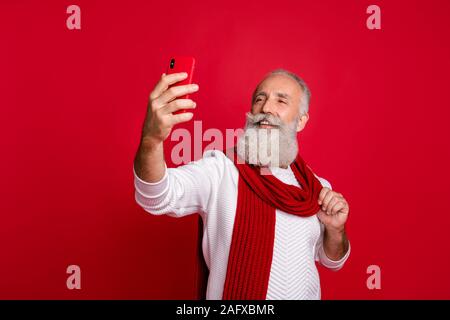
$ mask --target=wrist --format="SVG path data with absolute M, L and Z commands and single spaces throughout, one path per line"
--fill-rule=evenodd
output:
M 161 180 L 164 175 L 165 169 L 164 155 L 163 148 L 163 141 L 159 142 L 151 138 L 146 137 L 142 137 L 139 147 L 134 160 L 134 169 L 137 176 L 142 180 L 146 182 L 153 183 Z
M 140 144 L 134 160 L 135 169 L 138 174 L 142 174 L 141 169 L 147 167 L 152 162 L 154 161 L 158 153 L 164 154 L 162 149 L 163 145 L 163 142 L 158 142 L 157 140 L 147 136 L 141 138 Z
M 328 226 L 325 225 L 325 232 L 328 238 L 330 238 L 334 240 L 340 240 L 342 241 L 345 237 L 345 226 L 339 227 L 339 228 Z
M 143 136 L 141 140 L 140 147 L 141 151 L 144 152 L 150 152 L 156 150 L 160 147 L 161 147 L 163 143 L 164 142 L 151 136 Z
M 323 248 L 327 257 L 331 260 L 336 261 L 342 259 L 348 251 L 349 243 L 346 236 L 345 229 L 326 228 L 324 235 L 324 244 Z

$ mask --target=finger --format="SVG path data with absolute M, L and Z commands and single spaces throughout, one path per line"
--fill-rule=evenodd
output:
M 192 109 L 196 107 L 196 103 L 193 100 L 189 99 L 176 99 L 171 102 L 162 108 L 162 113 L 165 114 L 172 113 L 178 110 L 183 109 Z
M 174 125 L 178 124 L 179 123 L 186 122 L 192 119 L 193 115 L 193 113 L 189 112 L 184 112 L 186 113 L 182 113 L 171 116 L 171 124 Z
M 339 198 L 335 197 L 332 197 L 328 203 L 326 207 L 326 210 L 327 214 L 331 215 L 331 210 L 334 205 L 338 202 L 339 202 Z
M 336 214 L 345 207 L 345 203 L 342 201 L 337 201 L 330 210 L 331 215 L 335 215 Z
M 330 189 L 326 187 L 323 187 L 320 192 L 318 200 L 318 204 L 322 206 L 323 200 L 328 192 L 330 191 Z
M 327 208 L 329 203 L 334 196 L 334 193 L 331 191 L 329 191 L 326 195 L 324 199 L 323 198 L 322 209 L 323 211 L 327 211 Z
M 325 218 L 326 220 L 326 215 L 323 211 L 319 211 L 317 214 L 318 219 L 323 223 L 324 221 Z
M 164 72 L 154 89 L 150 95 L 150 99 L 153 100 L 159 97 L 163 92 L 167 90 L 169 86 L 183 80 L 187 78 L 187 76 L 188 76 L 186 72 L 183 72 L 179 73 L 175 73 L 167 75 Z
M 199 88 L 197 84 L 187 84 L 189 85 L 173 86 L 166 90 L 155 100 L 157 105 L 164 105 L 169 102 L 177 98 L 178 97 L 191 93 L 196 92 Z
M 337 192 L 334 193 L 336 197 L 340 199 L 344 199 L 344 196 L 340 193 L 335 193 Z
M 345 199 L 343 197 L 336 193 L 334 193 L 334 198 L 335 198 L 340 201 L 345 201 Z
M 349 214 L 349 206 L 348 202 L 344 200 L 344 207 L 339 211 L 344 214 Z

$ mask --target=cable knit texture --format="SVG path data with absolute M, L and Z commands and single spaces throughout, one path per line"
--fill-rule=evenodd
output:
M 149 213 L 156 215 L 164 214 L 174 217 L 181 217 L 195 213 L 200 213 L 204 225 L 202 244 L 203 255 L 209 271 L 206 299 L 222 299 L 237 203 L 238 185 L 239 178 L 237 169 L 231 160 L 221 151 L 214 150 L 205 152 L 203 159 L 175 168 L 166 168 L 164 177 L 157 183 L 148 183 L 140 179 L 135 172 L 135 197 L 138 204 Z M 331 270 L 339 270 L 344 264 L 350 253 L 350 248 L 342 259 L 338 261 L 330 260 L 326 255 L 322 246 L 324 228 L 316 216 L 300 217 L 286 213 L 277 209 L 273 253 L 266 299 L 270 300 L 281 299 L 320 299 L 320 282 L 315 260 Z M 300 187 L 291 169 L 271 168 L 272 174 L 282 182 Z M 317 176 L 323 187 L 332 188 L 328 181 Z

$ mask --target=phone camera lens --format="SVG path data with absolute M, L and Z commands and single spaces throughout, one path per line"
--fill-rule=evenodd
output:
M 173 69 L 175 64 L 175 59 L 171 59 L 170 64 L 170 68 Z

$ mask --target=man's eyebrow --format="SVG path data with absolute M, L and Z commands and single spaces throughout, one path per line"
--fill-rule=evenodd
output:
M 277 97 L 289 100 L 291 100 L 291 96 L 286 93 L 280 92 L 276 92 L 275 94 Z M 263 96 L 267 98 L 268 96 L 267 92 L 261 91 L 254 95 L 253 99 L 255 99 L 259 96 Z
M 258 96 L 263 96 L 267 98 L 267 94 L 263 91 L 261 91 L 259 92 L 254 94 L 254 95 L 252 99 L 253 103 L 255 101 Z
M 277 92 L 276 95 L 281 98 L 283 98 L 288 100 L 292 99 L 291 98 L 288 94 L 280 92 Z

